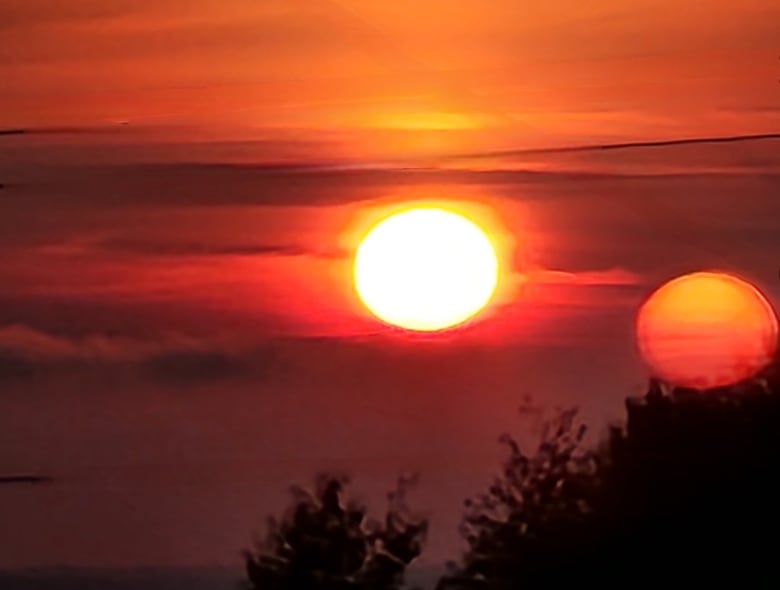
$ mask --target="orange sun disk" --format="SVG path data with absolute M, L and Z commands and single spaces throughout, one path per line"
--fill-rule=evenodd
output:
M 770 363 L 776 354 L 778 345 L 778 321 L 775 311 L 759 290 L 743 280 L 724 273 L 700 272 L 679 277 L 663 285 L 648 298 L 639 311 L 636 325 L 638 346 L 643 359 L 654 376 L 673 385 L 700 390 L 731 385 L 750 378 Z

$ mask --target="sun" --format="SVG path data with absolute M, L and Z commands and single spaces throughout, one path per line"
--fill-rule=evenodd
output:
M 678 386 L 701 390 L 734 384 L 751 377 L 770 363 L 776 354 L 778 345 L 778 321 L 774 310 L 762 293 L 750 283 L 729 274 L 714 272 L 698 272 L 679 277 L 663 285 L 646 300 L 637 316 L 637 340 L 641 355 L 654 376 Z
M 483 230 L 470 220 L 460 214 L 438 207 L 416 207 L 394 214 L 375 225 L 360 243 L 354 258 L 353 275 L 355 288 L 362 302 L 372 314 L 384 322 L 413 331 L 430 332 L 447 329 L 466 322 L 486 306 L 493 296 L 498 282 L 499 266 L 495 249 Z

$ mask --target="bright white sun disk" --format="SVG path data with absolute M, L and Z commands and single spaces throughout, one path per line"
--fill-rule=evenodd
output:
M 378 318 L 390 324 L 417 331 L 435 331 L 461 324 L 479 312 L 492 298 L 498 279 L 498 262 L 491 242 L 480 228 L 461 215 L 439 208 L 415 208 L 394 215 L 377 224 L 363 240 L 356 253 L 353 270 L 356 290 L 366 307 Z

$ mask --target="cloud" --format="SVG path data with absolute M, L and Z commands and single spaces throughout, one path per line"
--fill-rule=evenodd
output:
M 7 170 L 18 190 L 8 196 L 26 202 L 32 200 L 41 205 L 45 203 L 55 207 L 66 198 L 71 206 L 134 207 L 149 205 L 191 207 L 195 206 L 256 205 L 281 206 L 328 206 L 368 200 L 381 196 L 389 186 L 396 184 L 415 184 L 445 179 L 441 175 L 419 174 L 413 175 L 395 171 L 320 169 L 296 166 L 182 163 L 109 165 L 100 166 L 82 165 L 51 166 L 39 161 L 33 167 L 28 164 Z
M 206 381 L 236 376 L 263 373 L 268 366 L 271 355 L 269 347 L 243 343 L 228 337 L 196 338 L 178 335 L 170 335 L 144 339 L 104 333 L 94 333 L 79 337 L 53 334 L 24 325 L 17 324 L 0 327 L 0 380 L 29 378 L 59 370 L 81 366 L 123 368 L 129 369 L 159 380 L 177 382 Z
M 270 206 L 335 206 L 369 201 L 417 187 L 484 186 L 493 192 L 517 195 L 521 186 L 530 188 L 522 192 L 523 200 L 549 199 L 561 192 L 567 197 L 593 196 L 587 185 L 635 182 L 637 190 L 652 182 L 678 183 L 739 181 L 760 176 L 771 183 L 780 175 L 780 134 L 757 137 L 712 137 L 627 144 L 603 144 L 541 151 L 489 152 L 454 159 L 412 160 L 394 168 L 367 161 L 364 169 L 315 164 L 313 148 L 305 144 L 297 165 L 190 162 L 166 162 L 160 153 L 161 164 L 129 163 L 122 165 L 106 163 L 98 148 L 81 154 L 88 161 L 95 158 L 99 165 L 69 159 L 75 156 L 60 153 L 30 152 L 25 162 L 10 150 L 3 151 L 10 163 L 0 169 L 15 188 L 7 194 L 7 205 L 61 208 L 66 199 L 69 207 L 88 206 L 100 209 L 135 208 L 147 206 L 173 207 Z M 134 158 L 132 147 L 108 147 L 102 151 L 118 150 L 112 157 Z M 202 153 L 202 158 L 220 158 L 220 153 Z M 259 157 L 279 151 L 261 149 Z M 263 145 L 248 141 L 244 147 L 250 152 L 253 145 Z M 287 151 L 295 153 L 295 142 L 291 141 Z M 621 187 L 595 187 L 605 191 Z
M 0 381 L 26 379 L 32 377 L 35 373 L 35 363 L 25 358 L 4 351 L 0 349 Z
M 0 351 L 9 356 L 15 356 L 28 359 L 42 359 L 71 357 L 79 353 L 79 347 L 74 342 L 64 338 L 59 338 L 23 325 L 11 325 L 0 328 Z M 91 344 L 86 347 L 92 348 Z
M 185 350 L 161 353 L 150 357 L 143 362 L 143 368 L 154 377 L 168 382 L 183 383 L 212 381 L 245 374 L 250 372 L 250 365 L 242 358 L 216 351 L 200 351 Z
M 557 270 L 537 270 L 526 273 L 527 280 L 542 284 L 558 284 L 588 286 L 634 286 L 643 284 L 645 280 L 638 274 L 618 267 L 604 270 L 567 271 Z
M 547 173 L 551 179 L 557 174 L 564 178 L 568 175 L 588 173 L 590 178 L 637 178 L 675 175 L 681 177 L 703 175 L 780 174 L 780 149 L 780 133 L 722 136 L 706 136 L 646 141 L 588 144 L 543 148 L 498 150 L 439 159 L 452 167 L 500 171 L 528 169 Z
M 83 336 L 69 336 L 50 333 L 20 324 L 0 326 L 0 351 L 9 356 L 27 360 L 32 362 L 55 363 L 76 361 L 121 362 L 143 361 L 172 349 L 198 351 L 204 348 L 205 344 L 192 338 L 172 336 L 162 339 L 138 339 L 106 333 L 94 333 Z
M 555 335 L 553 340 L 565 339 L 576 346 L 583 346 L 586 340 L 581 332 L 593 331 L 594 322 L 609 324 L 617 317 L 626 322 L 650 288 L 651 279 L 621 267 L 600 270 L 573 270 L 533 269 L 519 275 L 524 277 L 518 301 L 513 304 L 519 317 L 532 316 L 537 319 L 546 318 L 550 325 L 565 326 L 562 334 Z
M 698 137 L 662 140 L 595 144 L 546 148 L 510 150 L 484 153 L 463 157 L 493 157 L 503 155 L 520 155 L 543 154 L 582 152 L 592 152 L 649 148 L 659 148 L 684 145 L 737 143 L 767 140 L 780 140 L 780 133 L 765 133 L 748 135 Z
M 131 238 L 109 238 L 102 240 L 97 240 L 90 244 L 85 245 L 87 250 L 104 250 L 117 253 L 127 253 L 156 256 L 287 256 L 291 257 L 302 256 L 311 256 L 323 258 L 342 258 L 345 253 L 335 249 L 326 249 L 308 248 L 301 245 L 273 243 L 249 243 L 217 244 L 186 242 L 135 239 Z
M 67 237 L 57 241 L 48 240 L 34 241 L 28 244 L 29 248 L 28 252 L 39 255 L 67 256 L 114 255 L 129 255 L 145 257 L 209 257 L 230 256 L 311 257 L 327 259 L 341 259 L 348 255 L 346 251 L 337 247 L 310 247 L 294 243 L 275 243 L 232 241 L 228 235 L 219 240 L 187 241 L 158 231 L 152 235 L 133 235 L 110 237 Z
M 138 3 L 131 0 L 113 0 L 109 3 L 86 0 L 70 0 L 66 2 L 61 2 L 57 0 L 4 0 L 0 7 L 0 30 L 45 24 L 80 21 L 87 21 L 118 16 L 132 10 Z

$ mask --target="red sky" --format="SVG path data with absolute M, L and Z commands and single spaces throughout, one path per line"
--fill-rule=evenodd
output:
M 28 130 L 28 134 L 0 136 L 0 472 L 42 471 L 58 479 L 49 489 L 0 489 L 1 567 L 63 563 L 81 565 L 198 564 L 233 561 L 268 511 L 282 505 L 286 486 L 330 465 L 352 471 L 377 509 L 400 469 L 422 470 L 421 501 L 435 516 L 429 559 L 439 562 L 457 552 L 456 523 L 462 499 L 486 484 L 499 455 L 495 442 L 502 429 L 526 429 L 515 410 L 526 392 L 545 408 L 577 402 L 596 429 L 621 414 L 624 396 L 640 392 L 645 375 L 633 349 L 633 317 L 638 304 L 661 282 L 686 271 L 715 268 L 738 271 L 778 302 L 780 138 L 600 149 L 603 142 L 707 138 L 780 131 L 777 41 L 780 37 L 780 11 L 775 2 L 576 3 L 459 2 L 249 1 L 66 2 L 5 0 L 0 8 L 0 128 Z M 350 256 L 361 230 L 389 207 L 420 198 L 441 200 L 471 212 L 501 245 L 506 289 L 480 322 L 447 338 L 409 341 L 380 327 L 358 306 L 348 280 Z M 590 145 L 577 152 L 528 152 L 528 147 Z
M 545 409 L 577 402 L 598 434 L 607 418 L 621 418 L 623 397 L 641 392 L 644 375 L 633 348 L 633 317 L 643 298 L 665 279 L 700 268 L 734 270 L 756 282 L 777 303 L 778 139 L 537 156 L 544 171 L 525 171 L 506 156 L 497 171 L 287 170 L 242 164 L 170 162 L 189 150 L 179 145 L 155 165 L 129 160 L 113 165 L 125 148 L 38 145 L 36 135 L 5 139 L 0 174 L 6 184 L 0 204 L 0 465 L 5 473 L 41 471 L 59 479 L 50 489 L 1 489 L 0 517 L 13 524 L 0 530 L 4 566 L 62 563 L 81 565 L 197 564 L 234 561 L 265 513 L 283 505 L 285 487 L 331 465 L 351 471 L 378 511 L 383 493 L 400 470 L 419 469 L 424 476 L 419 501 L 433 511 L 435 526 L 427 558 L 438 562 L 457 552 L 455 528 L 462 499 L 485 484 L 500 457 L 495 439 L 502 430 L 526 431 L 515 409 L 527 392 Z M 491 307 L 480 322 L 448 338 L 407 341 L 380 327 L 358 306 L 347 278 L 355 232 L 389 205 L 432 194 L 475 212 L 507 245 L 505 278 L 526 278 L 520 289 Z

